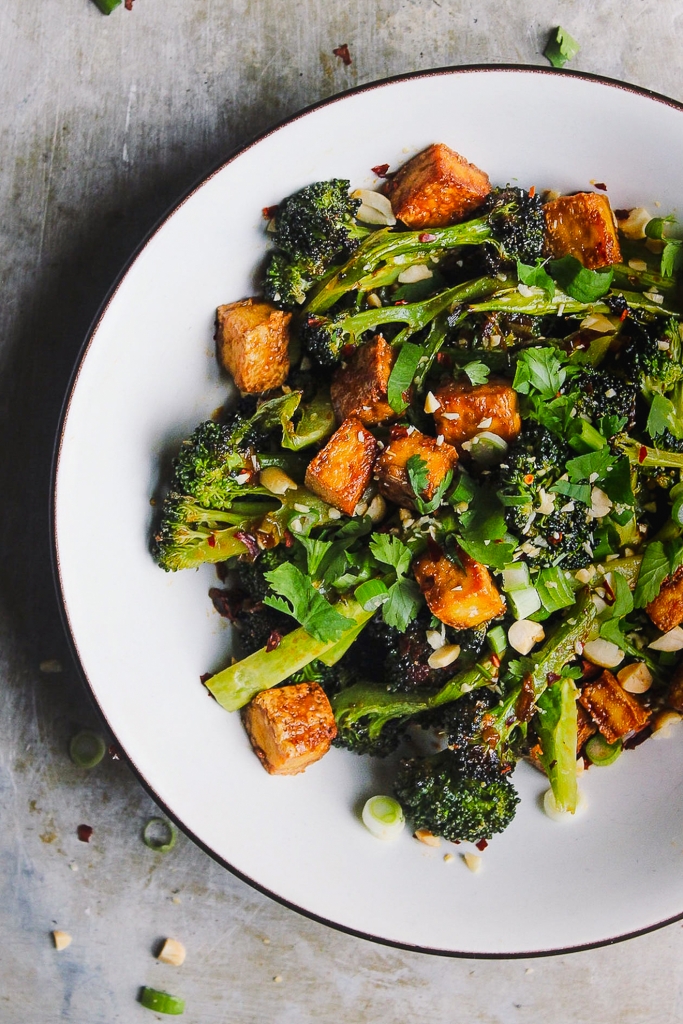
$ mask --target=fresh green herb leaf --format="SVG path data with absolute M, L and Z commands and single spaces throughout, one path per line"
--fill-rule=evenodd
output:
M 470 383 L 474 386 L 483 384 L 487 382 L 490 374 L 490 367 L 477 359 L 465 365 L 462 369 L 464 373 L 468 376 Z
M 267 595 L 263 603 L 294 617 L 311 636 L 323 643 L 339 640 L 345 631 L 353 626 L 353 622 L 338 612 L 315 588 L 307 577 L 292 563 L 284 563 L 264 574 L 274 592 L 280 596 L 272 597 Z
M 469 504 L 475 496 L 477 492 L 477 488 L 471 477 L 465 472 L 461 470 L 458 475 L 456 486 L 450 493 L 449 498 L 449 502 L 454 506 L 461 504 Z
M 677 414 L 673 403 L 661 393 L 655 393 L 650 408 L 646 427 L 647 431 L 653 439 L 667 430 L 675 437 L 679 439 L 683 438 L 683 423 Z
M 488 541 L 475 539 L 462 535 L 457 540 L 463 550 L 475 560 L 493 569 L 501 570 L 512 561 L 517 547 L 516 542 L 508 541 Z
M 672 214 L 662 218 L 661 217 L 653 218 L 645 225 L 645 236 L 652 239 L 660 240 L 665 237 L 665 233 L 666 225 L 675 222 L 675 218 Z
M 577 41 L 565 30 L 560 25 L 551 32 L 544 51 L 544 55 L 554 68 L 563 68 L 568 62 L 574 58 L 579 51 L 580 47 Z
M 661 275 L 664 277 L 673 277 L 683 266 L 683 241 L 673 239 L 666 242 L 661 258 Z
M 607 415 L 599 418 L 598 423 L 598 428 L 601 434 L 609 440 L 623 429 L 627 422 L 627 418 L 622 416 L 614 415 Z
M 423 349 L 419 346 L 407 341 L 402 345 L 389 377 L 387 387 L 387 399 L 392 409 L 399 414 L 409 406 L 409 390 L 413 381 L 418 365 L 423 354 Z
M 412 552 L 399 538 L 388 534 L 373 534 L 369 543 L 370 550 L 378 562 L 391 566 L 396 572 L 398 576 L 404 576 L 408 571 L 412 558 Z
M 530 287 L 537 287 L 542 289 L 546 294 L 549 300 L 552 300 L 555 292 L 555 283 L 546 271 L 543 263 L 539 263 L 535 266 L 526 265 L 517 260 L 517 272 L 518 280 L 523 284 Z
M 604 447 L 599 450 L 582 455 L 567 461 L 566 468 L 572 482 L 576 483 L 586 480 L 593 483 L 603 479 L 609 467 L 613 466 L 617 458 L 611 454 L 608 447 Z
M 406 463 L 406 469 L 409 481 L 413 490 L 416 508 L 421 515 L 428 515 L 434 512 L 442 503 L 444 493 L 450 484 L 453 476 L 452 470 L 448 470 L 435 490 L 430 501 L 424 498 L 429 486 L 429 473 L 427 464 L 423 457 L 417 454 L 410 457 Z
M 635 607 L 640 608 L 644 607 L 652 601 L 658 594 L 662 584 L 670 571 L 670 560 L 661 541 L 652 541 L 646 546 L 634 593 L 634 601 Z
M 569 433 L 571 424 L 575 421 L 571 415 L 576 399 L 573 395 L 561 395 L 551 400 L 543 399 L 538 394 L 528 395 L 526 415 L 530 418 L 544 426 L 553 433 L 564 439 Z
M 307 561 L 307 571 L 309 576 L 313 578 L 317 578 L 318 570 L 326 556 L 330 551 L 333 545 L 331 541 L 326 541 L 298 535 L 296 539 L 306 549 Z
M 568 254 L 560 259 L 549 261 L 548 266 L 549 273 L 566 294 L 582 303 L 591 303 L 596 302 L 609 291 L 612 282 L 613 272 L 611 268 L 593 271 L 585 268 L 577 258 Z
M 634 608 L 634 598 L 628 583 L 626 579 L 619 573 L 613 573 L 611 579 L 611 588 L 615 597 L 614 603 L 611 607 L 611 614 L 613 618 L 619 619 L 631 613 Z
M 558 480 L 557 483 L 550 487 L 550 492 L 557 493 L 565 496 L 572 500 L 578 501 L 586 505 L 591 505 L 591 488 L 589 484 L 577 484 L 562 480 Z
M 633 506 L 635 502 L 631 480 L 631 469 L 629 459 L 624 457 L 619 459 L 613 464 L 612 468 L 607 470 L 601 480 L 601 487 L 613 503 L 622 505 Z
M 404 633 L 407 627 L 417 614 L 422 603 L 422 597 L 417 583 L 413 580 L 404 577 L 398 579 L 389 589 L 389 597 L 382 606 L 383 621 Z
M 539 391 L 541 398 L 548 399 L 554 398 L 566 379 L 566 371 L 555 350 L 549 347 L 527 349 L 520 354 L 517 360 L 513 388 L 520 393 L 527 395 L 533 390 Z

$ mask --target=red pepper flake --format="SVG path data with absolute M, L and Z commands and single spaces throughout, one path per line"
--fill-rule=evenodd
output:
M 555 683 L 561 678 L 560 675 L 554 672 L 547 672 L 547 682 L 549 686 Z
M 444 352 L 439 352 L 436 358 L 438 364 L 448 368 L 452 367 L 452 358 L 448 353 Z
M 338 47 L 333 49 L 333 54 L 341 59 L 344 65 L 348 66 L 352 63 L 352 59 L 350 55 L 348 44 L 345 43 Z
M 498 655 L 493 653 L 490 657 L 490 661 L 495 668 L 499 668 L 501 663 Z
M 560 543 L 563 539 L 563 534 L 560 532 L 554 532 L 550 537 L 550 543 L 556 545 Z
M 386 163 L 371 168 L 372 172 L 378 177 L 382 178 L 386 178 L 388 170 L 390 165 Z
M 284 542 L 286 548 L 291 548 L 294 544 L 295 539 L 293 534 L 287 529 L 284 534 Z
M 77 828 L 77 837 L 81 842 L 88 843 L 93 833 L 93 829 L 91 826 L 84 824 L 80 824 Z
M 427 232 L 423 232 L 418 237 L 418 241 L 421 243 L 426 243 L 430 242 L 435 241 L 437 236 L 435 234 Z
M 113 743 L 109 745 L 108 750 L 109 755 L 111 756 L 113 760 L 120 760 L 120 752 L 117 746 Z
M 277 215 L 279 208 L 278 204 L 271 206 L 262 208 L 262 213 L 263 219 L 269 221 Z
M 210 534 L 207 538 L 207 542 L 208 546 L 212 548 L 215 547 L 216 543 L 216 539 L 214 535 Z
M 241 541 L 245 546 L 250 556 L 254 559 L 259 555 L 260 551 L 256 538 L 251 534 L 244 531 L 237 531 L 234 535 L 235 539 Z
M 398 300 L 392 305 L 397 306 L 403 306 L 408 304 L 408 300 Z
M 536 195 L 536 190 L 535 185 L 532 185 L 529 190 L 529 197 L 532 198 Z
M 599 190 L 606 191 L 607 191 L 607 187 L 605 183 L 594 182 L 594 187 Z
M 622 323 L 624 321 L 628 318 L 629 314 L 629 311 L 630 310 L 626 309 L 620 314 L 619 319 Z
M 647 456 L 647 448 L 643 444 L 639 450 L 638 460 L 641 465 L 644 462 Z
M 283 638 L 282 634 L 277 630 L 273 630 L 270 634 L 266 643 L 266 652 L 270 652 L 278 648 Z
M 487 848 L 488 844 L 487 839 L 480 839 L 475 845 L 478 850 L 482 852 Z
M 525 484 L 530 485 L 534 482 L 534 478 L 533 474 L 526 474 L 523 479 Z
M 134 0 L 125 0 L 125 4 L 124 5 L 126 10 L 131 11 L 132 11 L 133 7 L 133 4 Z

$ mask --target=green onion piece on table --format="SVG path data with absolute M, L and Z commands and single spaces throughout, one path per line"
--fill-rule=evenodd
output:
M 177 831 L 171 823 L 161 818 L 152 818 L 147 823 L 143 831 L 143 841 L 148 847 L 156 852 L 166 853 L 173 849 L 176 843 L 177 837 Z
M 94 2 L 98 8 L 103 14 L 108 15 L 121 4 L 122 0 L 94 0 Z
M 185 1000 L 165 992 L 148 987 L 143 987 L 140 997 L 140 1002 L 144 1007 L 162 1014 L 173 1015 L 180 1015 L 184 1013 L 185 1007 Z
M 100 763 L 106 751 L 106 744 L 101 736 L 89 730 L 83 730 L 74 736 L 70 742 L 69 751 L 71 759 L 78 767 L 91 769 Z
M 562 68 L 571 60 L 576 56 L 580 48 L 578 42 L 565 30 L 559 26 L 551 33 L 545 48 L 544 55 L 554 68 Z

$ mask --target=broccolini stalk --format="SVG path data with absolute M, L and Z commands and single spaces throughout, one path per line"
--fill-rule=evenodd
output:
M 613 438 L 611 444 L 613 449 L 617 454 L 626 455 L 632 465 L 641 467 L 645 469 L 654 468 L 660 468 L 683 469 L 683 453 L 675 453 L 644 445 L 626 434 L 621 434 Z
M 572 298 L 556 288 L 554 296 L 549 299 L 545 290 L 535 286 L 529 286 L 523 295 L 515 288 L 504 289 L 489 298 L 470 306 L 470 311 L 475 313 L 496 311 L 534 315 L 538 316 L 600 313 L 610 314 L 610 307 L 603 301 L 585 303 Z M 658 315 L 673 315 L 673 311 L 648 299 L 643 293 L 618 290 L 609 292 L 609 296 L 622 296 L 631 308 L 643 310 Z
M 538 701 L 538 712 L 534 720 L 542 751 L 540 759 L 549 781 L 558 810 L 573 813 L 577 810 L 578 790 L 576 770 L 578 725 L 577 720 L 577 707 L 578 691 L 572 678 L 563 677 L 545 690 Z
M 678 289 L 678 283 L 675 277 L 665 277 L 654 271 L 647 270 L 637 271 L 624 264 L 614 264 L 610 266 L 613 273 L 613 289 L 620 289 L 625 288 L 636 291 L 656 291 L 673 299 Z
M 341 640 L 324 642 L 314 638 L 301 627 L 286 635 L 272 652 L 264 648 L 211 677 L 204 683 L 220 705 L 228 711 L 235 711 L 247 704 L 259 692 L 274 687 L 305 667 L 312 661 L 326 656 L 326 664 L 335 664 L 348 648 L 347 636 L 342 636 Z M 349 631 L 358 636 L 358 627 L 362 627 L 372 616 L 373 612 L 367 612 L 354 600 L 341 599 L 335 607 L 350 620 Z

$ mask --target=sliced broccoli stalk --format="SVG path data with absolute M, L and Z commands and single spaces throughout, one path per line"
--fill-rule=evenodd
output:
M 599 301 L 588 303 L 581 302 L 556 289 L 554 296 L 550 299 L 544 289 L 529 285 L 523 296 L 516 288 L 506 288 L 490 298 L 470 306 L 470 311 L 475 313 L 503 311 L 513 313 L 524 313 L 536 316 L 545 316 L 599 313 L 607 314 L 612 312 L 606 298 L 623 298 L 629 307 L 658 315 L 673 315 L 676 311 L 667 309 L 647 298 L 644 293 L 610 290 L 604 301 Z
M 417 231 L 399 231 L 387 229 L 376 232 L 363 242 L 357 251 L 313 296 L 305 308 L 312 313 L 323 313 L 332 307 L 347 293 L 354 290 L 362 292 L 394 282 L 400 273 L 412 265 L 424 263 L 431 257 L 438 259 L 454 247 L 486 245 L 488 251 L 498 257 L 496 265 L 488 268 L 498 270 L 500 262 L 520 260 L 533 263 L 542 254 L 543 234 L 543 217 L 540 200 L 518 188 L 493 189 L 483 204 L 480 215 L 466 222 L 448 227 Z
M 576 813 L 578 791 L 576 767 L 578 726 L 577 721 L 577 707 L 578 691 L 573 679 L 564 676 L 547 688 L 537 701 L 537 713 L 533 721 L 542 749 L 540 760 L 548 777 L 558 810 Z
M 494 277 L 484 277 L 443 291 L 421 302 L 369 309 L 359 313 L 342 313 L 331 319 L 317 314 L 309 314 L 302 325 L 302 339 L 307 350 L 320 365 L 331 367 L 337 365 L 346 346 L 356 346 L 361 343 L 364 335 L 380 326 L 392 323 L 406 324 L 404 328 L 396 337 L 393 343 L 398 344 L 430 324 L 440 314 L 451 310 L 457 305 L 500 289 L 500 282 Z
M 235 711 L 247 704 L 256 694 L 279 684 L 314 660 L 327 656 L 327 664 L 334 664 L 338 658 L 332 652 L 334 648 L 340 648 L 339 659 L 348 648 L 347 637 L 342 636 L 341 640 L 324 642 L 314 638 L 301 627 L 284 637 L 278 647 L 271 651 L 262 649 L 211 677 L 205 684 L 221 706 L 228 711 Z M 354 633 L 372 617 L 373 612 L 367 612 L 355 601 L 342 598 L 335 607 L 352 622 L 348 630 Z
M 615 453 L 627 456 L 632 465 L 645 469 L 655 468 L 660 469 L 683 469 L 683 453 L 665 451 L 655 447 L 647 446 L 626 434 L 618 434 L 611 440 L 611 447 Z

